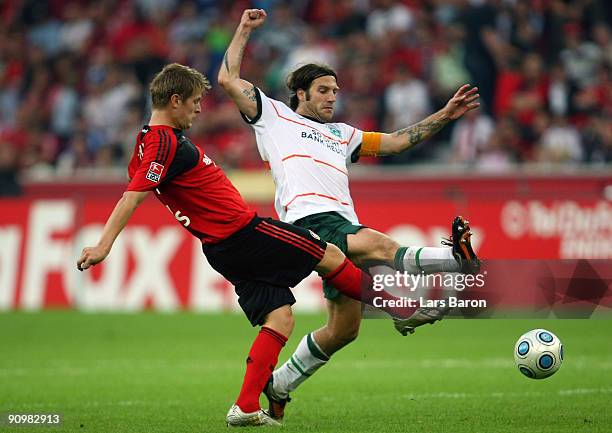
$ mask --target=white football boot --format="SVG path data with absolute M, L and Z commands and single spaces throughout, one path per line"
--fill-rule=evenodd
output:
M 243 412 L 235 403 L 230 409 L 226 417 L 226 422 L 228 427 L 258 426 L 282 426 L 282 424 L 272 418 L 263 410 L 259 410 L 254 412 L 248 413 Z
M 432 324 L 442 319 L 452 309 L 449 307 L 419 307 L 408 319 L 393 318 L 395 328 L 404 336 L 415 332 L 415 328 L 427 324 Z

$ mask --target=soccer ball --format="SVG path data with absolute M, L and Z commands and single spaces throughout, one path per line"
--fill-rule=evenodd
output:
M 556 372 L 561 366 L 564 356 L 564 349 L 562 344 L 558 337 L 551 332 L 544 329 L 534 329 L 522 335 L 518 340 L 514 348 L 514 358 L 518 368 L 521 373 L 529 378 L 536 379 L 542 379 L 550 376 Z

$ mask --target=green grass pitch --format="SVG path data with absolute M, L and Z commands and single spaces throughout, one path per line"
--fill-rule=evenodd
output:
M 283 430 L 290 432 L 504 432 L 611 432 L 612 424 L 612 320 L 481 320 L 449 320 L 419 329 L 416 334 L 405 338 L 396 333 L 389 320 L 364 320 L 360 338 L 333 357 L 332 361 L 295 392 L 289 404 Z M 58 427 L 0 427 L 0 432 L 216 432 L 225 430 L 224 416 L 238 393 L 244 370 L 244 359 L 256 331 L 239 314 L 86 314 L 53 310 L 45 313 L 0 313 L 0 413 L 62 413 L 64 424 Z M 515 369 L 512 354 L 514 342 L 524 331 L 539 327 L 550 329 L 561 338 L 565 346 L 566 360 L 558 373 L 542 381 L 528 380 Z M 323 324 L 323 315 L 297 315 L 295 332 L 281 354 L 280 361 L 286 360 L 304 333 Z

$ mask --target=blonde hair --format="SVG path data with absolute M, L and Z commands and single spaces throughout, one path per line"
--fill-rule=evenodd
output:
M 152 105 L 154 109 L 159 109 L 165 107 L 170 100 L 173 94 L 178 94 L 183 101 L 197 93 L 202 93 L 211 89 L 210 82 L 205 76 L 195 69 L 177 63 L 173 63 L 165 66 L 153 79 L 149 87 L 152 101 Z

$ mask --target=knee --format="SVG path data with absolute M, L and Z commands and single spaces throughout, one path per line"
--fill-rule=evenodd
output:
M 328 242 L 323 259 L 318 263 L 315 269 L 320 275 L 326 275 L 332 272 L 338 268 L 344 261 L 346 257 L 338 247 Z
M 264 323 L 263 326 L 270 328 L 280 333 L 288 338 L 291 334 L 293 330 L 295 324 L 295 320 L 290 305 L 285 306 L 281 307 L 268 314 Z
M 368 262 L 372 261 L 377 262 L 381 261 L 390 264 L 394 262 L 396 252 L 400 246 L 398 243 L 389 237 L 381 233 L 375 232 L 363 232 L 367 234 L 364 237 L 356 246 L 357 253 L 353 253 L 351 256 L 351 260 L 355 259 L 362 265 L 368 265 Z
M 380 259 L 388 263 L 392 263 L 394 262 L 397 251 L 400 247 L 398 243 L 393 240 L 389 238 L 383 238 L 377 246 L 378 256 L 379 254 Z
M 282 328 L 278 331 L 280 332 L 288 338 L 291 334 L 294 328 L 295 324 L 295 320 L 293 315 L 290 310 L 289 314 L 286 314 L 281 317 L 279 323 L 279 328 Z

